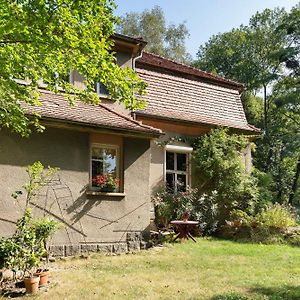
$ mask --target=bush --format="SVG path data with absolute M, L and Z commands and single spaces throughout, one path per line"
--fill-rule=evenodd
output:
M 184 214 L 188 213 L 193 211 L 193 207 L 195 202 L 197 198 L 197 190 L 195 189 L 187 188 L 186 192 L 179 191 L 175 193 L 170 193 L 164 185 L 159 191 L 154 194 L 152 198 L 152 202 L 154 203 L 155 209 L 156 219 L 159 226 L 167 227 L 171 220 L 176 220 L 181 219 Z
M 217 223 L 216 218 L 217 212 L 217 208 L 214 204 L 213 198 L 206 195 L 199 196 L 198 189 L 188 187 L 186 191 L 182 192 L 170 193 L 166 187 L 162 187 L 159 191 L 154 194 L 152 198 L 155 208 L 156 221 L 159 226 L 163 227 L 167 227 L 171 220 L 175 220 L 182 219 L 183 215 L 188 214 L 190 219 L 199 221 L 199 228 L 202 230 L 200 231 L 205 233 L 213 231 L 216 227 Z
M 244 149 L 249 143 L 247 138 L 243 136 L 234 134 L 228 134 L 228 129 L 216 129 L 207 134 L 200 137 L 194 145 L 195 149 L 193 159 L 196 168 L 196 172 L 199 174 L 198 179 L 198 183 L 201 188 L 199 190 L 200 194 L 211 196 L 215 193 L 213 199 L 214 203 L 218 208 L 218 214 L 217 219 L 222 226 L 229 217 L 231 212 L 235 209 L 243 210 L 251 213 L 257 200 L 258 192 L 255 178 L 249 174 L 246 174 L 245 167 L 242 162 L 242 157 Z
M 45 247 L 47 239 L 58 229 L 60 223 L 56 221 L 44 218 L 37 221 L 38 222 L 33 221 L 30 209 L 26 209 L 22 217 L 17 222 L 17 226 L 16 231 L 11 238 L 2 238 L 0 241 L 0 268 L 10 269 L 15 272 L 19 270 L 27 273 L 32 274 L 33 268 L 38 266 L 41 258 L 47 254 L 47 251 Z
M 231 218 L 220 231 L 220 235 L 225 238 L 240 240 L 246 240 L 257 243 L 276 244 L 289 243 L 295 245 L 300 245 L 300 236 L 297 231 L 293 230 L 291 234 L 286 231 L 288 227 L 296 225 L 296 221 L 295 216 L 290 207 L 278 204 L 272 204 L 267 206 L 255 215 L 251 215 L 239 210 L 234 210 L 231 214 Z
M 300 234 L 294 234 L 292 235 L 287 237 L 287 242 L 292 245 L 294 246 L 298 246 L 299 248 L 300 244 Z
M 275 184 L 274 179 L 270 173 L 265 173 L 255 168 L 254 168 L 253 172 L 253 176 L 256 178 L 258 189 L 258 199 L 256 207 L 257 212 L 259 211 L 267 205 L 271 204 L 275 198 L 276 196 L 274 192 L 272 192 L 275 188 Z
M 296 225 L 296 220 L 294 215 L 291 210 L 291 207 L 290 207 L 276 203 L 277 204 L 273 204 L 269 205 L 265 208 L 259 213 L 255 216 L 255 220 L 260 227 L 264 227 L 282 229 Z

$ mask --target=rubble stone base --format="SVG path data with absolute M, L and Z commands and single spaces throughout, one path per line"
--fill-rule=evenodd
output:
M 53 245 L 49 246 L 49 251 L 50 257 L 56 257 L 75 256 L 89 253 L 90 252 L 118 253 L 134 252 L 146 249 L 148 248 L 148 242 L 144 241 L 142 233 L 138 232 L 132 232 L 128 233 L 127 232 L 126 241 L 115 243 L 100 243 L 73 245 Z

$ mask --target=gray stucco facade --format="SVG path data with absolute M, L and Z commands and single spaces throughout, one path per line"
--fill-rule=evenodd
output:
M 11 196 L 14 191 L 20 190 L 23 184 L 29 180 L 26 171 L 26 167 L 36 161 L 40 161 L 46 166 L 60 167 L 59 176 L 53 179 L 60 179 L 60 184 L 54 184 L 48 189 L 47 200 L 45 195 L 47 191 L 46 186 L 40 193 L 33 205 L 33 211 L 36 216 L 47 214 L 60 220 L 63 226 L 54 237 L 51 242 L 57 255 L 75 254 L 80 248 L 93 250 L 105 248 L 118 250 L 127 247 L 126 241 L 128 233 L 145 231 L 149 225 L 150 219 L 149 211 L 150 201 L 149 176 L 150 172 L 150 139 L 130 137 L 119 137 L 123 144 L 123 156 L 121 169 L 123 173 L 124 182 L 123 191 L 118 196 L 96 195 L 92 196 L 88 194 L 90 160 L 90 133 L 86 131 L 79 131 L 48 127 L 43 134 L 34 133 L 28 138 L 22 138 L 5 130 L 0 130 L 0 236 L 8 236 L 12 234 L 15 228 L 15 221 L 20 217 L 22 209 Z M 20 201 L 21 207 L 25 202 L 23 194 Z M 101 137 L 101 132 L 97 133 L 92 134 Z

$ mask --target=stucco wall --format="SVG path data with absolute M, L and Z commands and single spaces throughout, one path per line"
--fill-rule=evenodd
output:
M 117 64 L 123 68 L 125 67 L 132 68 L 132 65 L 133 61 L 131 53 L 120 51 L 119 50 L 116 54 Z
M 42 215 L 44 210 L 61 220 L 64 226 L 54 237 L 52 241 L 53 245 L 117 243 L 125 241 L 127 232 L 145 230 L 149 224 L 149 205 L 150 197 L 149 186 L 150 152 L 150 141 L 146 139 L 132 138 L 124 138 L 123 142 L 124 146 L 124 190 L 125 196 L 121 197 L 95 196 L 87 196 L 85 192 L 89 181 L 89 133 L 59 129 L 49 128 L 42 134 L 34 134 L 28 139 L 19 137 L 4 130 L 0 130 L 0 236 L 6 236 L 11 235 L 15 227 L 14 223 L 19 216 L 22 210 L 11 196 L 13 192 L 20 189 L 23 183 L 27 181 L 26 166 L 40 160 L 45 166 L 49 165 L 61 168 L 59 174 L 63 187 L 69 187 L 72 193 L 72 197 L 66 188 L 54 191 L 62 198 L 57 202 L 52 187 L 48 191 L 48 201 L 45 205 L 46 188 L 35 203 L 34 215 Z M 20 204 L 24 205 L 24 195 Z
M 129 67 L 127 68 L 132 68 L 133 60 L 131 54 L 126 52 L 119 51 L 116 53 L 116 57 L 117 63 L 121 68 Z M 70 81 L 73 85 L 79 89 L 84 89 L 85 87 L 84 78 L 78 71 L 74 70 L 72 71 L 71 72 Z
M 170 142 L 171 139 L 180 135 L 174 132 L 166 132 L 163 136 L 158 139 L 151 141 L 151 154 L 150 177 L 150 187 L 151 193 L 155 193 L 157 191 L 163 186 L 164 182 L 164 175 L 165 169 L 164 171 L 165 157 L 165 144 Z M 172 141 L 173 146 L 174 145 L 190 147 L 189 143 L 185 143 L 180 141 Z M 152 220 L 155 218 L 154 213 L 154 208 L 152 204 L 150 206 L 150 216 Z

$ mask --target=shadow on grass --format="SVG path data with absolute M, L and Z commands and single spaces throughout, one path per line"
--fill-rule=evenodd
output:
M 211 300 L 300 300 L 300 286 L 285 285 L 280 287 L 255 287 L 248 290 L 249 295 L 254 294 L 251 296 L 246 296 L 242 294 L 238 293 L 227 293 L 222 295 L 218 295 L 211 298 Z
M 285 286 L 277 287 L 256 287 L 251 289 L 250 292 L 253 293 L 264 295 L 268 297 L 267 299 L 274 300 L 299 300 L 300 298 L 300 286 L 296 286 L 286 285 Z
M 238 293 L 227 293 L 223 295 L 218 295 L 211 298 L 211 300 L 251 300 L 254 298 L 250 298 L 246 296 L 244 296 Z

